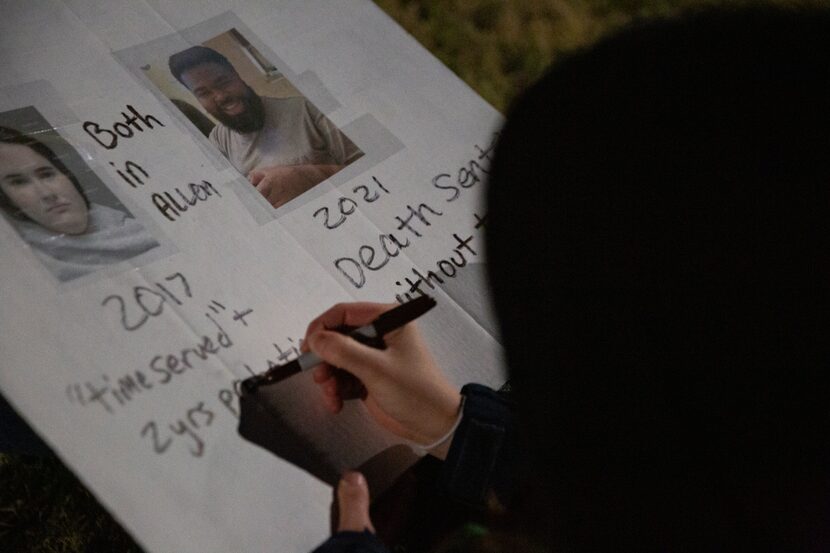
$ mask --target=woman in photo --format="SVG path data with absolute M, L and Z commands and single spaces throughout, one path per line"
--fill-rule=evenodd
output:
M 93 272 L 103 267 L 132 258 L 159 245 L 133 217 L 121 210 L 90 202 L 78 180 L 49 147 L 34 138 L 7 127 L 0 127 L 0 207 L 25 241 L 31 245 L 41 260 L 60 281 L 68 281 Z

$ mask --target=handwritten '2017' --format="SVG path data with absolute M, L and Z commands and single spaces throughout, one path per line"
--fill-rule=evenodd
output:
M 141 327 L 152 318 L 162 314 L 166 303 L 170 301 L 179 306 L 183 305 L 183 299 L 192 297 L 191 288 L 185 276 L 178 272 L 168 276 L 164 280 L 170 284 L 170 288 L 160 283 L 154 283 L 155 288 L 144 286 L 135 286 L 132 291 L 132 302 L 117 294 L 109 295 L 103 300 L 101 305 L 116 304 L 119 312 L 122 326 L 126 331 L 134 331 Z M 176 287 L 178 295 L 169 289 Z

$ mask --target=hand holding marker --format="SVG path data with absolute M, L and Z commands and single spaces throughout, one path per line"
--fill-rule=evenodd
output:
M 359 342 L 378 349 L 385 349 L 385 344 L 382 337 L 387 333 L 397 329 L 416 319 L 434 307 L 436 303 L 434 299 L 427 295 L 423 295 L 381 314 L 375 320 L 368 324 L 357 328 L 343 326 L 333 329 L 346 335 Z M 277 367 L 273 367 L 264 373 L 250 377 L 242 381 L 241 386 L 246 393 L 255 393 L 259 387 L 279 382 L 293 375 L 313 368 L 324 361 L 319 356 L 312 352 L 306 352 L 293 361 Z

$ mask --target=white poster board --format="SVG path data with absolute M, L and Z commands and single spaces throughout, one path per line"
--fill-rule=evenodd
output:
M 0 390 L 143 546 L 152 551 L 308 551 L 326 536 L 331 490 L 324 482 L 239 437 L 235 381 L 295 357 L 307 322 L 336 302 L 356 300 L 403 301 L 423 290 L 436 297 L 439 306 L 419 323 L 439 362 L 457 385 L 472 381 L 498 386 L 503 380 L 499 348 L 483 290 L 482 188 L 501 117 L 368 0 L 321 0 L 173 3 L 145 1 L 38 0 L 6 4 L 0 27 L 0 124 L 46 144 L 64 166 L 49 198 L 25 196 L 8 187 L 0 224 Z M 275 210 L 197 124 L 221 124 L 165 66 L 170 56 L 197 44 L 221 51 L 259 97 L 307 102 L 360 150 L 328 178 Z M 359 402 L 337 417 L 325 412 L 308 374 L 280 384 L 280 404 L 287 418 L 320 447 L 339 447 L 347 466 L 399 441 L 369 425 Z M 72 214 L 87 213 L 89 224 L 81 235 L 72 234 Z M 69 190 L 73 185 L 85 198 L 86 212 Z M 28 159 L 22 145 L 5 159 Z M 72 174 L 77 184 L 59 180 Z

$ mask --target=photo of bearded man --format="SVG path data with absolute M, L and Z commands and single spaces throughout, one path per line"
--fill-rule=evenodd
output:
M 242 77 L 227 57 L 214 49 L 203 46 L 194 46 L 169 57 L 168 64 L 171 74 L 189 91 L 202 107 L 217 123 L 207 138 L 251 184 L 276 208 L 307 191 L 362 156 L 363 152 L 312 104 L 302 96 L 278 98 L 259 95 Z

